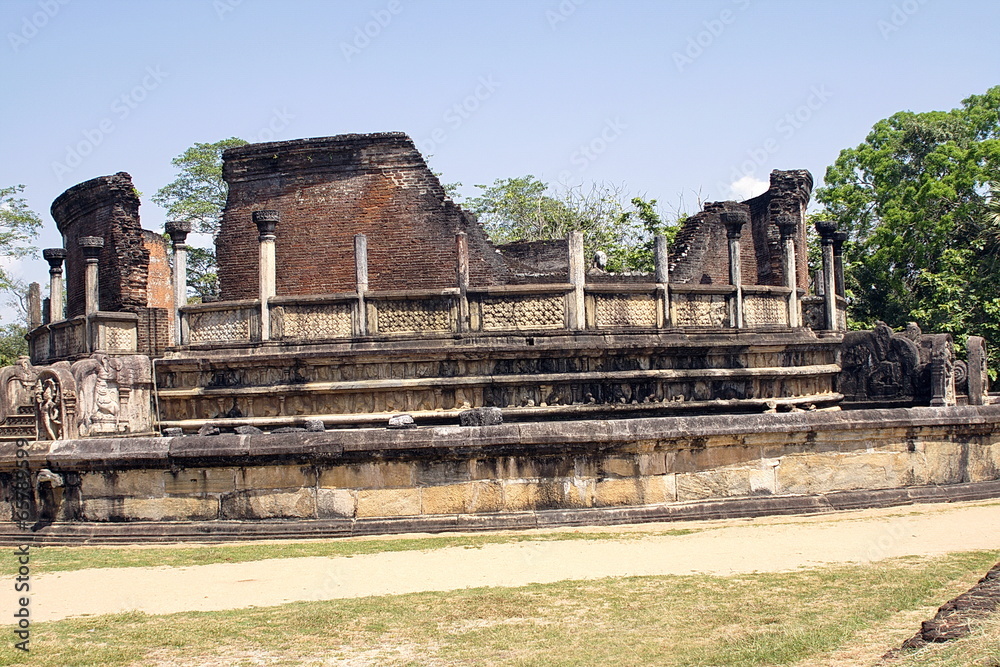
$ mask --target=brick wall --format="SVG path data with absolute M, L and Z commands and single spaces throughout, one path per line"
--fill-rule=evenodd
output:
M 173 307 L 173 300 L 166 242 L 159 234 L 141 229 L 138 210 L 140 203 L 129 173 L 120 172 L 114 175 L 98 177 L 70 188 L 53 202 L 51 212 L 63 239 L 67 254 L 65 269 L 67 295 L 66 308 L 67 318 L 85 313 L 85 263 L 77 241 L 84 236 L 96 236 L 105 239 L 99 258 L 99 310 L 136 313 L 139 317 L 139 352 L 158 355 L 170 341 Z
M 678 283 L 725 284 L 729 283 L 728 244 L 725 228 L 719 215 L 726 210 L 742 210 L 750 214 L 750 223 L 743 230 L 741 237 L 741 267 L 743 284 L 783 286 L 782 253 L 779 231 L 774 221 L 779 214 L 788 214 L 799 223 L 796 239 L 796 259 L 797 285 L 804 290 L 808 285 L 807 252 L 804 213 L 810 197 L 813 183 L 810 173 L 804 170 L 782 171 L 775 170 L 771 173 L 769 190 L 763 194 L 742 203 L 732 202 L 707 203 L 703 211 L 689 218 L 675 239 L 670 252 L 670 281 Z
M 258 234 L 250 215 L 257 209 L 276 209 L 282 215 L 276 231 L 277 295 L 303 295 L 347 292 L 355 290 L 354 235 L 363 232 L 368 238 L 369 289 L 399 289 L 442 288 L 456 286 L 456 232 L 468 233 L 471 283 L 475 285 L 506 283 L 507 268 L 474 218 L 450 201 L 408 136 L 401 133 L 379 133 L 257 144 L 225 151 L 223 172 L 230 189 L 222 224 L 216 243 L 222 299 L 226 300 L 258 297 Z

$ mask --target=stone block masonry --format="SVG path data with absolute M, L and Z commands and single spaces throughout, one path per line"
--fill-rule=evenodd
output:
M 29 459 L 31 470 L 48 469 L 66 482 L 38 499 L 36 511 L 55 520 L 37 532 L 41 540 L 81 531 L 148 534 L 210 531 L 196 522 L 296 520 L 298 534 L 311 536 L 310 521 L 321 530 L 352 531 L 440 530 L 447 525 L 510 527 L 532 524 L 553 511 L 555 521 L 653 520 L 692 512 L 709 502 L 717 515 L 817 511 L 832 504 L 866 506 L 933 498 L 953 487 L 955 498 L 995 493 L 1000 475 L 1000 406 L 967 407 L 813 412 L 517 424 L 482 427 L 443 427 L 402 430 L 352 430 L 304 433 L 77 440 L 31 445 Z M 11 498 L 12 469 L 0 470 L 3 497 Z M 0 461 L 12 462 L 11 444 L 0 444 Z M 263 535 L 267 526 L 244 524 L 249 535 Z

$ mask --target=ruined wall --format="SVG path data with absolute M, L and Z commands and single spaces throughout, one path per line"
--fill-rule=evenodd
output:
M 797 222 L 796 253 L 797 285 L 801 290 L 808 287 L 808 275 L 806 234 L 803 222 L 813 183 L 811 175 L 805 170 L 781 171 L 776 170 L 771 173 L 770 187 L 764 194 L 741 203 L 733 202 L 716 202 L 706 204 L 704 210 L 688 218 L 673 243 L 670 253 L 670 279 L 671 283 L 724 284 L 729 283 L 728 245 L 725 227 L 719 218 L 723 211 L 742 210 L 750 214 L 750 222 L 743 230 L 741 236 L 741 266 L 743 283 L 749 285 L 782 286 L 784 279 L 779 231 L 774 221 L 778 215 L 788 214 Z
M 778 286 L 783 285 L 782 252 L 780 245 L 780 233 L 774 221 L 777 216 L 783 214 L 791 216 L 797 223 L 797 233 L 795 237 L 797 285 L 800 289 L 807 289 L 809 281 L 807 240 L 805 218 L 805 211 L 810 199 L 813 185 L 812 175 L 806 170 L 793 170 L 785 171 L 773 170 L 770 176 L 770 186 L 767 192 L 744 202 L 750 207 L 752 232 L 757 253 L 759 284 Z
M 675 239 L 670 252 L 670 273 L 669 278 L 671 283 L 719 284 L 724 285 L 729 283 L 728 241 L 726 229 L 720 218 L 722 212 L 740 210 L 750 213 L 746 205 L 731 201 L 706 203 L 703 211 L 689 217 Z M 743 227 L 741 242 L 742 278 L 743 284 L 758 284 L 756 250 L 749 223 Z
M 341 136 L 251 145 L 225 151 L 224 176 L 231 189 L 217 242 L 221 296 L 225 301 L 258 297 L 258 233 L 251 218 L 252 210 L 277 209 L 281 216 L 276 232 L 277 294 L 281 296 L 341 293 L 356 289 L 353 235 L 362 233 L 368 236 L 369 289 L 376 290 L 456 287 L 456 232 L 468 233 L 472 284 L 505 283 L 506 267 L 473 217 L 450 201 L 409 137 L 399 132 Z
M 52 203 L 51 213 L 63 238 L 63 244 L 67 251 L 65 281 L 67 292 L 66 315 L 70 318 L 85 313 L 84 276 L 84 259 L 77 240 L 85 236 L 103 237 L 105 243 L 99 258 L 99 272 L 100 310 L 134 312 L 147 306 L 147 289 L 149 252 L 144 241 L 138 213 L 140 202 L 129 174 L 120 172 L 114 175 L 95 178 L 68 189 Z
M 63 238 L 63 244 L 67 251 L 65 269 L 67 297 L 66 317 L 71 318 L 85 313 L 85 263 L 78 241 L 83 236 L 103 237 L 104 244 L 99 257 L 99 311 L 135 313 L 138 317 L 137 352 L 159 356 L 171 340 L 174 308 L 167 243 L 159 234 L 141 229 L 138 210 L 140 202 L 129 173 L 120 172 L 114 175 L 95 178 L 70 188 L 52 203 L 51 213 Z

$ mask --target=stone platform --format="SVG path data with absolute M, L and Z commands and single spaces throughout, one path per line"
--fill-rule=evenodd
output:
M 30 444 L 27 458 L 31 471 L 45 470 L 34 492 L 35 539 L 47 542 L 315 537 L 386 532 L 466 530 L 791 513 L 914 502 L 1000 496 L 1000 406 L 989 406 L 648 418 L 508 424 L 484 427 L 425 427 L 405 430 L 347 429 L 315 433 L 92 439 Z M 0 444 L 0 480 L 5 498 L 12 497 L 14 444 Z M 26 538 L 12 523 L 0 535 L 8 544 Z

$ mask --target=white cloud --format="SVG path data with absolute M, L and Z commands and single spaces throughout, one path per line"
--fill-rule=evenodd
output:
M 770 182 L 756 178 L 752 175 L 745 175 L 738 180 L 730 184 L 730 190 L 734 198 L 738 200 L 745 200 L 757 196 L 766 192 Z

